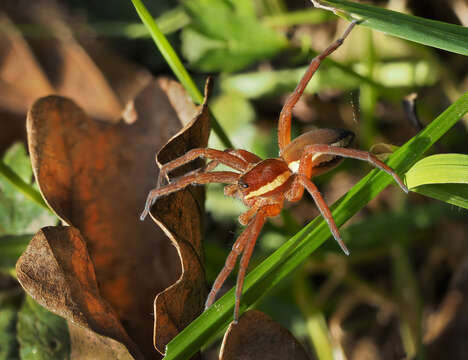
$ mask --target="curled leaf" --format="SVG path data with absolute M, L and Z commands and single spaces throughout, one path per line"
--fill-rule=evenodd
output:
M 398 150 L 398 146 L 392 145 L 394 144 L 382 143 L 377 143 L 370 148 L 370 152 L 373 154 L 382 161 L 386 161 L 391 154 Z
M 29 146 L 34 173 L 43 196 L 49 205 L 64 222 L 80 230 L 95 268 L 97 281 L 102 298 L 111 304 L 129 335 L 147 356 L 154 356 L 154 349 L 151 341 L 153 329 L 152 308 L 154 295 L 167 287 L 176 280 L 180 272 L 178 255 L 163 232 L 149 222 L 140 222 L 138 216 L 142 209 L 147 193 L 155 184 L 154 160 L 152 155 L 157 148 L 168 140 L 184 123 L 186 115 L 179 115 L 180 109 L 172 105 L 175 101 L 171 93 L 163 89 L 162 85 L 171 88 L 166 80 L 152 81 L 134 100 L 135 120 L 130 124 L 122 122 L 115 124 L 93 121 L 72 101 L 62 97 L 54 96 L 39 99 L 30 110 L 27 123 Z M 38 277 L 38 284 L 46 280 Z
M 139 350 L 127 334 L 113 309 L 100 295 L 92 262 L 87 251 L 86 244 L 78 229 L 71 227 L 46 227 L 36 234 L 18 261 L 16 268 L 18 279 L 22 285 L 37 302 L 53 312 L 69 320 L 73 323 L 92 330 L 97 333 L 117 340 L 128 348 L 136 358 L 141 357 Z
M 157 200 L 152 208 L 151 215 L 155 222 L 163 229 L 178 251 L 182 264 L 182 273 L 177 282 L 156 297 L 154 305 L 155 316 L 154 343 L 157 350 L 164 354 L 165 350 L 165 345 L 203 311 L 203 306 L 207 293 L 205 281 L 204 264 L 202 243 L 204 210 L 204 192 L 202 187 L 190 187 Z M 209 111 L 206 105 L 207 95 L 205 93 L 205 100 L 196 117 L 190 122 L 161 149 L 157 156 L 157 163 L 163 164 L 182 155 L 192 148 L 207 146 L 210 127 Z M 198 160 L 173 172 L 177 177 L 186 172 L 203 166 L 203 161 Z

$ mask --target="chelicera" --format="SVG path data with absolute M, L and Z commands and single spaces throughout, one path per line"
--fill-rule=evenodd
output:
M 238 217 L 239 222 L 247 227 L 236 240 L 223 268 L 216 279 L 206 301 L 206 308 L 214 302 L 217 293 L 235 265 L 237 258 L 241 255 L 236 288 L 234 315 L 234 322 L 238 321 L 240 300 L 245 275 L 256 241 L 267 218 L 277 216 L 281 211 L 285 201 L 296 202 L 302 198 L 305 190 L 310 194 L 327 222 L 333 236 L 345 254 L 349 256 L 349 252 L 342 240 L 329 208 L 311 178 L 321 174 L 337 166 L 345 157 L 363 160 L 390 174 L 404 191 L 408 190 L 397 174 L 384 163 L 368 152 L 349 148 L 355 136 L 351 131 L 330 129 L 319 129 L 308 132 L 291 141 L 291 117 L 293 108 L 301 96 L 307 84 L 323 60 L 341 45 L 357 22 L 352 22 L 341 37 L 333 43 L 324 51 L 312 60 L 306 72 L 293 93 L 288 98 L 280 114 L 278 129 L 279 157 L 263 160 L 253 153 L 240 149 L 223 151 L 207 148 L 192 149 L 184 155 L 163 165 L 160 170 L 157 187 L 149 193 L 141 219 L 145 218 L 156 199 L 194 184 L 221 183 L 229 184 L 224 189 L 225 195 L 241 199 L 249 209 Z M 173 180 L 162 186 L 169 172 L 200 157 L 212 160 L 204 168 Z M 236 171 L 213 171 L 219 163 L 230 167 Z

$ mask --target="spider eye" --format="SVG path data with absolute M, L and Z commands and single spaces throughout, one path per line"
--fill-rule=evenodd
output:
M 249 187 L 249 185 L 243 181 L 241 180 L 240 179 L 238 183 L 241 188 L 245 188 L 244 189 Z

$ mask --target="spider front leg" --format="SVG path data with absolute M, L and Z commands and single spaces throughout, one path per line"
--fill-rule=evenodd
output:
M 298 183 L 304 187 L 309 192 L 320 211 L 323 217 L 326 221 L 333 236 L 338 243 L 342 250 L 346 255 L 350 254 L 347 248 L 342 239 L 337 226 L 332 216 L 332 214 L 329 208 L 325 202 L 321 194 L 313 182 L 305 176 L 301 174 L 297 174 L 297 179 Z
M 217 171 L 219 172 L 197 173 L 191 173 L 174 180 L 173 182 L 165 186 L 155 188 L 149 192 L 146 202 L 145 207 L 140 217 L 141 221 L 145 219 L 149 212 L 151 207 L 157 199 L 159 197 L 164 196 L 177 191 L 191 185 L 198 185 L 210 183 L 219 183 L 236 184 L 240 176 L 238 173 L 227 171 Z
M 214 301 L 217 293 L 227 278 L 234 268 L 238 256 L 243 253 L 240 262 L 236 288 L 234 315 L 234 323 L 237 323 L 239 315 L 240 304 L 240 300 L 246 271 L 257 239 L 264 224 L 267 216 L 261 208 L 252 219 L 246 228 L 236 241 L 233 246 L 232 250 L 227 258 L 224 266 L 215 281 L 206 301 L 205 307 L 208 308 Z
M 161 166 L 157 186 L 160 187 L 169 172 L 200 157 L 214 160 L 207 164 L 208 169 L 213 169 L 220 163 L 224 164 L 238 171 L 245 171 L 248 166 L 248 162 L 241 158 L 225 151 L 207 148 L 197 148 L 189 151 L 184 155 L 169 162 Z
M 324 59 L 340 47 L 353 28 L 359 21 L 354 20 L 349 25 L 341 37 L 331 44 L 328 48 L 311 60 L 310 64 L 298 85 L 292 94 L 288 98 L 280 113 L 278 128 L 278 140 L 281 155 L 283 150 L 291 141 L 291 122 L 292 110 L 302 95 L 308 83 Z
M 287 200 L 293 202 L 299 201 L 303 197 L 304 189 L 307 189 L 319 209 L 321 214 L 326 221 L 333 236 L 345 254 L 349 256 L 349 251 L 343 241 L 339 232 L 338 228 L 335 223 L 330 210 L 317 188 L 309 178 L 311 175 L 313 168 L 312 158 L 310 154 L 305 154 L 301 157 L 298 173 L 294 179 L 290 189 L 286 195 Z
M 381 161 L 375 156 L 368 152 L 354 149 L 342 148 L 324 144 L 312 144 L 314 145 L 309 145 L 305 148 L 304 153 L 312 155 L 312 161 L 314 160 L 314 156 L 319 156 L 322 154 L 336 155 L 342 157 L 351 158 L 366 161 L 378 168 L 382 170 L 391 175 L 404 192 L 406 193 L 410 192 L 396 172 L 394 170 Z

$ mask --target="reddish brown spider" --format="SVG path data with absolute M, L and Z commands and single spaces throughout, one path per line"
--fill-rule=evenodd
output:
M 346 148 L 352 144 L 354 133 L 344 130 L 320 129 L 308 132 L 291 141 L 290 135 L 292 110 L 302 94 L 307 84 L 323 60 L 341 45 L 356 23 L 352 21 L 341 38 L 337 40 L 324 51 L 312 60 L 305 74 L 293 93 L 288 98 L 280 114 L 278 130 L 279 158 L 263 160 L 254 154 L 244 150 L 229 150 L 223 151 L 207 148 L 192 149 L 184 155 L 163 165 L 160 170 L 157 187 L 149 193 L 141 219 L 145 218 L 156 199 L 194 184 L 219 183 L 228 183 L 224 190 L 225 195 L 241 199 L 250 209 L 239 216 L 239 222 L 247 227 L 235 242 L 222 270 L 215 281 L 206 301 L 206 308 L 214 302 L 217 293 L 226 279 L 233 269 L 239 255 L 242 254 L 237 280 L 234 316 L 234 322 L 238 321 L 240 300 L 245 275 L 255 244 L 266 218 L 277 216 L 281 211 L 285 200 L 296 202 L 302 198 L 305 188 L 309 192 L 329 226 L 332 234 L 346 255 L 350 254 L 342 240 L 329 208 L 315 185 L 310 179 L 331 169 L 338 165 L 344 157 L 367 161 L 391 175 L 404 191 L 409 192 L 399 177 L 392 169 L 368 152 Z M 211 159 L 205 168 L 185 175 L 161 187 L 163 181 L 169 172 L 199 157 Z M 237 171 L 212 171 L 220 163 L 228 166 Z

